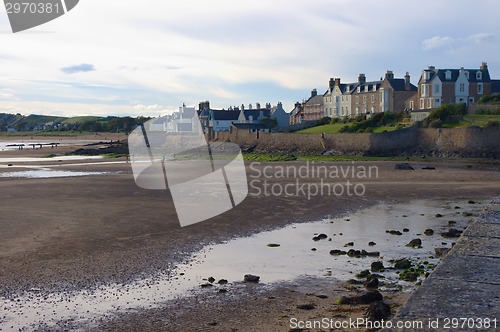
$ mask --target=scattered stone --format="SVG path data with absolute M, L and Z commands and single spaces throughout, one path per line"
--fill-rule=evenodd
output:
M 386 269 L 381 261 L 374 261 L 376 262 L 372 262 L 371 265 L 370 270 L 374 272 L 382 272 Z
M 321 239 L 317 236 L 315 236 L 311 239 L 314 241 L 318 241 Z
M 464 232 L 454 228 L 450 228 L 448 231 L 444 232 L 441 233 L 442 236 L 446 238 L 453 238 L 460 237 L 460 235 Z
M 402 217 L 406 218 L 408 216 L 406 215 L 402 215 Z
M 218 290 L 218 293 L 227 293 L 228 292 L 227 289 L 222 288 Z
M 316 251 L 318 249 L 314 248 L 311 248 L 311 251 Z
M 421 168 L 424 170 L 435 170 L 436 168 L 432 166 L 425 166 Z
M 407 244 L 406 245 L 407 247 L 418 248 L 422 248 L 422 243 L 421 239 L 417 238 L 418 239 L 413 239 Z
M 471 212 L 466 212 L 465 210 L 462 214 L 463 216 L 468 217 L 469 217 L 473 215 Z
M 390 230 L 388 233 L 392 235 L 401 235 L 403 234 L 399 231 L 395 230 Z
M 325 239 L 329 237 L 325 234 L 323 233 L 321 234 L 320 234 L 317 236 L 321 239 Z
M 424 234 L 428 236 L 432 236 L 434 233 L 433 229 L 426 229 L 424 232 Z
M 438 213 L 434 215 L 436 216 L 434 217 L 438 218 L 443 217 L 443 215 Z
M 345 244 L 344 247 L 354 246 L 354 242 L 349 242 Z
M 210 277 L 207 279 L 209 283 L 211 283 L 215 282 L 215 278 L 211 277 Z
M 351 284 L 361 284 L 364 282 L 354 279 L 350 279 L 346 281 L 348 282 L 346 283 Z
M 436 257 L 438 257 L 438 258 L 446 255 L 450 250 L 450 248 L 434 248 Z
M 10 166 L 9 167 L 14 165 L 10 163 L 6 166 Z
M 229 283 L 228 282 L 228 280 L 224 279 L 220 279 L 217 283 L 221 285 Z
M 219 324 L 215 321 L 211 321 L 213 322 L 208 323 L 208 325 L 213 326 L 215 326 Z
M 365 282 L 364 285 L 367 288 L 373 289 L 378 288 L 379 284 L 379 279 L 373 275 L 370 275 Z
M 273 247 L 271 248 L 276 247 L 280 247 L 280 244 L 274 243 L 270 243 L 266 245 L 268 246 L 266 247 Z
M 394 268 L 397 269 L 407 269 L 411 267 L 412 265 L 411 260 L 410 262 L 407 258 L 403 258 L 394 261 Z
M 350 249 L 347 253 L 348 256 L 350 257 L 354 257 L 359 258 L 367 256 L 374 257 L 378 257 L 380 254 L 380 252 L 368 252 L 365 250 L 358 250 Z
M 410 282 L 414 282 L 418 280 L 419 274 L 418 272 L 413 271 L 410 269 L 403 271 L 400 273 L 398 278 L 401 280 Z
M 369 270 L 364 270 L 360 272 L 355 275 L 356 278 L 365 278 L 372 274 L 371 273 Z
M 391 314 L 391 309 L 390 305 L 382 301 L 379 301 L 371 303 L 366 312 L 366 316 L 369 321 L 379 321 L 386 320 Z
M 259 282 L 260 278 L 260 276 L 258 276 L 250 274 L 246 274 L 244 277 L 244 282 L 251 282 L 255 283 Z
M 403 232 L 409 232 L 409 229 L 407 228 L 403 228 Z
M 452 225 L 456 224 L 456 221 L 451 220 L 449 221 L 448 222 L 449 225 Z
M 314 295 L 317 297 L 322 299 L 326 299 L 329 297 L 327 295 L 321 294 L 317 294 L 319 295 Z
M 371 241 L 367 244 L 370 246 L 374 246 L 377 244 L 375 242 Z
M 460 206 L 456 206 L 453 208 L 457 209 L 461 209 L 461 207 Z
M 475 201 L 471 200 L 470 201 L 469 199 L 468 204 L 475 204 Z
M 341 255 L 345 255 L 348 253 L 345 251 L 336 249 L 334 250 L 330 250 L 330 255 L 338 256 Z
M 414 168 L 408 163 L 398 163 L 396 164 L 395 165 L 395 169 L 398 170 L 414 170 Z
M 205 284 L 201 284 L 201 288 L 204 288 L 213 287 L 213 284 L 209 283 L 203 283 Z
M 375 290 L 370 290 L 356 297 L 355 298 L 355 302 L 361 304 L 370 304 L 377 301 L 381 301 L 383 300 L 383 296 L 382 295 L 379 291 Z
M 306 310 L 311 310 L 315 309 L 315 305 L 313 304 L 300 304 L 302 305 L 297 305 L 298 310 L 299 309 Z

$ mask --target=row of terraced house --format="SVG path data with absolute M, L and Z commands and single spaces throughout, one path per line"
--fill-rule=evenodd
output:
M 358 81 L 353 83 L 342 83 L 340 78 L 330 78 L 327 91 L 322 94 L 318 94 L 316 89 L 313 89 L 309 98 L 300 102 L 296 102 L 290 116 L 290 124 L 295 124 L 307 121 L 319 120 L 324 117 L 354 117 L 360 115 L 368 115 L 380 112 L 393 112 L 406 111 L 420 113 L 424 117 L 428 114 L 429 110 L 445 104 L 458 103 L 473 104 L 482 96 L 496 93 L 500 93 L 500 80 L 494 80 L 490 78 L 487 64 L 484 61 L 478 69 L 440 69 L 430 66 L 422 72 L 417 87 L 410 82 L 410 76 L 408 72 L 401 78 L 395 78 L 393 72 L 388 70 L 382 79 L 375 81 L 367 81 L 365 74 L 359 74 Z

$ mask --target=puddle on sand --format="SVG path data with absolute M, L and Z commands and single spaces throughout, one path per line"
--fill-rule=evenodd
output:
M 0 178 L 48 178 L 71 177 L 75 177 L 97 175 L 103 175 L 112 173 L 110 172 L 77 171 L 62 170 L 42 169 L 36 169 L 34 170 L 21 171 L 5 172 L 0 172 Z
M 73 155 L 66 156 L 43 157 L 22 157 L 4 158 L 0 158 L 0 163 L 5 163 L 26 162 L 36 162 L 59 161 L 68 161 L 89 160 L 102 159 L 102 156 L 93 156 Z
M 371 262 L 380 259 L 386 267 L 391 265 L 388 261 L 395 258 L 407 257 L 437 263 L 437 258 L 428 258 L 433 255 L 435 247 L 450 247 L 454 239 L 446 239 L 439 235 L 440 231 L 448 228 L 448 220 L 457 221 L 456 228 L 465 225 L 473 218 L 462 216 L 464 211 L 478 210 L 482 205 L 470 205 L 467 200 L 454 202 L 432 201 L 414 201 L 407 204 L 381 205 L 362 210 L 345 218 L 329 219 L 311 223 L 293 224 L 281 229 L 260 233 L 250 237 L 234 239 L 222 244 L 208 246 L 193 255 L 187 264 L 178 265 L 174 271 L 125 285 L 112 285 L 91 291 L 67 292 L 47 294 L 38 289 L 13 300 L 0 298 L 0 305 L 3 309 L 4 318 L 0 317 L 0 329 L 8 330 L 31 329 L 41 324 L 50 326 L 67 319 L 92 324 L 104 315 L 109 315 L 121 311 L 155 307 L 167 300 L 201 291 L 200 285 L 206 282 L 204 278 L 226 279 L 230 282 L 225 288 L 230 288 L 232 283 L 241 282 L 243 275 L 249 273 L 260 275 L 262 283 L 268 284 L 279 281 L 290 280 L 306 275 L 346 280 L 354 277 L 355 273 L 370 267 Z M 333 249 L 351 249 L 379 251 L 381 257 L 352 258 L 347 256 L 333 256 L 328 253 Z M 422 239 L 422 248 L 415 249 L 404 246 L 414 238 Z M 313 241 L 312 236 L 323 233 L 327 234 L 330 239 Z M 386 230 L 402 230 L 409 229 L 400 236 L 387 234 Z M 426 228 L 432 228 L 435 233 L 431 236 L 422 235 Z M 395 273 L 389 271 L 382 273 L 388 277 L 395 277 Z M 346 242 L 354 242 L 354 246 L 345 248 Z M 279 247 L 268 247 L 268 243 L 277 243 Z M 442 214 L 443 218 L 435 218 L 436 213 Z M 376 246 L 368 246 L 369 241 L 375 242 Z

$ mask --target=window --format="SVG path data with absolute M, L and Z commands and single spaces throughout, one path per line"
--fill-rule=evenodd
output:
M 375 107 L 373 106 L 371 106 L 371 113 L 375 113 Z
M 371 103 L 373 104 L 375 101 L 375 96 L 373 95 L 371 95 Z
M 373 90 L 375 92 L 377 89 L 377 87 L 375 83 L 372 88 L 372 92 Z
M 428 85 L 426 84 L 422 84 L 421 89 L 421 95 L 422 97 L 426 97 L 428 94 Z
M 466 91 L 465 90 L 465 84 L 464 83 L 460 83 L 459 87 L 459 91 L 462 92 Z
M 427 107 L 428 109 L 432 108 L 432 99 L 428 99 L 427 102 Z
M 357 92 L 360 93 L 361 92 L 361 88 L 359 85 L 357 88 Z
M 451 70 L 450 72 L 449 70 L 445 72 L 445 79 L 447 80 L 451 80 Z
M 367 92 L 369 91 L 369 87 L 370 86 L 366 85 L 364 91 Z
M 363 96 L 363 104 L 366 104 L 366 96 Z
M 476 79 L 478 80 L 482 80 L 482 73 L 483 72 L 479 71 L 477 72 L 476 73 Z
M 439 94 L 440 92 L 440 85 L 438 84 L 434 84 L 434 92 L 435 94 Z
M 424 99 L 420 99 L 420 109 L 424 109 L 425 108 L 424 105 L 425 100 Z
M 469 104 L 473 104 L 475 101 L 474 97 L 469 97 Z
M 414 108 L 414 101 L 412 101 L 414 100 L 410 101 L 410 110 L 413 110 Z
M 479 94 L 483 94 L 483 85 L 482 83 L 478 83 L 477 88 L 477 93 Z
M 342 94 L 341 99 L 343 102 L 344 100 L 344 96 Z

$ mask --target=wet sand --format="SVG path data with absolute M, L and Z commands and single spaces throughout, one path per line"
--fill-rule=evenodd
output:
M 47 293 L 87 289 L 112 282 L 126 283 L 135 279 L 171 269 L 205 244 L 221 242 L 230 238 L 247 235 L 297 222 L 320 220 L 326 216 L 346 215 L 353 211 L 381 202 L 389 204 L 417 199 L 456 199 L 473 197 L 486 199 L 498 196 L 500 185 L 500 164 L 432 163 L 436 170 L 422 170 L 429 162 L 414 163 L 415 171 L 395 171 L 393 162 L 357 162 L 356 165 L 378 166 L 378 178 L 362 179 L 367 191 L 363 197 L 341 197 L 315 196 L 310 200 L 305 197 L 270 196 L 251 194 L 236 208 L 212 219 L 184 228 L 180 228 L 169 191 L 144 190 L 135 185 L 129 164 L 123 159 L 117 159 L 122 163 L 88 165 L 57 163 L 58 167 L 70 170 L 114 172 L 106 175 L 44 179 L 0 178 L 0 196 L 2 204 L 0 219 L 0 295 L 14 300 L 27 290 L 35 288 Z M 344 317 L 363 315 L 362 310 L 335 306 L 333 301 L 347 291 L 340 283 L 313 279 L 281 284 L 274 288 L 258 285 L 244 285 L 226 294 L 207 292 L 194 298 L 184 298 L 164 304 L 161 308 L 129 312 L 94 323 L 104 330 L 181 330 L 204 329 L 216 331 L 289 330 L 287 317 Z M 249 177 L 257 177 L 258 170 L 270 165 L 276 171 L 276 166 L 293 164 L 300 168 L 305 162 L 265 163 L 248 168 Z M 317 306 L 316 310 L 304 311 L 295 307 L 305 302 L 314 302 Z M 7 152 L 4 156 L 31 156 L 30 150 Z M 279 184 L 295 183 L 295 178 L 286 177 L 269 180 Z M 386 294 L 390 302 L 402 303 L 403 294 Z M 78 326 L 79 322 L 65 322 L 67 328 Z M 323 163 L 327 165 L 353 165 L 349 162 L 339 163 Z M 339 180 L 324 178 L 326 182 L 335 183 Z M 317 182 L 319 178 L 310 178 L 303 181 Z M 326 299 L 314 295 L 327 295 Z M 12 170 L 3 168 L 0 172 Z

